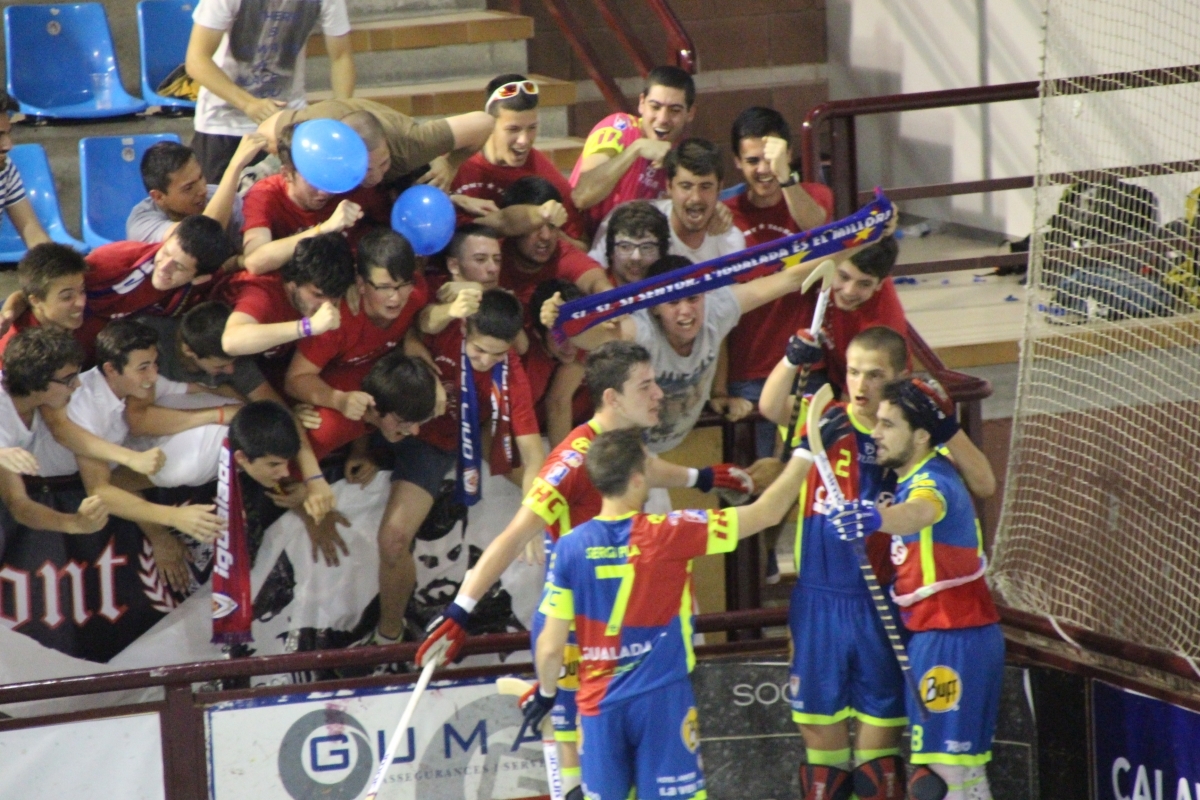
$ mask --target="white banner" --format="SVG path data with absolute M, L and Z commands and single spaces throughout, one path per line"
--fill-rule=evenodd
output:
M 210 771 L 211 800 L 354 800 L 362 796 L 411 694 L 412 685 L 379 689 L 312 693 L 227 702 L 209 707 L 205 713 Z M 547 796 L 548 790 L 539 737 L 528 735 L 516 742 L 522 719 L 513 697 L 496 695 L 492 678 L 472 681 L 433 683 L 423 695 L 379 797 L 383 800 L 512 800 Z
M 0 732 L 0 797 L 27 800 L 110 800 L 161 800 L 165 798 L 159 714 L 150 713 L 89 720 Z

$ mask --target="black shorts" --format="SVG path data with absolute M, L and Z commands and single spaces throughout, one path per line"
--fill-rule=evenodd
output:
M 438 497 L 444 479 L 453 472 L 457 465 L 457 453 L 440 449 L 414 436 L 408 436 L 391 445 L 393 455 L 392 482 L 405 481 L 424 489 L 434 498 Z
M 207 183 L 212 184 L 219 184 L 240 142 L 242 137 L 228 135 L 203 133 L 196 130 L 190 143 L 191 148 L 195 154 Z M 252 160 L 252 164 L 262 160 L 267 154 L 263 150 Z

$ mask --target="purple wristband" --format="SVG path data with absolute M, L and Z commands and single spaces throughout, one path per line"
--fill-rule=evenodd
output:
M 302 337 L 307 338 L 312 336 L 312 327 L 310 317 L 302 317 L 300 321 L 300 326 Z

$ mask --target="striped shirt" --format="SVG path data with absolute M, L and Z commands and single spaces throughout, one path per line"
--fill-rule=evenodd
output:
M 0 169 L 0 208 L 8 208 L 26 197 L 26 192 L 19 172 L 10 157 Z

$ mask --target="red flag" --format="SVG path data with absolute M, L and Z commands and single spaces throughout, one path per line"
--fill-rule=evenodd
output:
M 251 626 L 253 614 L 251 593 L 250 562 L 245 530 L 245 519 L 239 482 L 228 439 L 224 440 L 218 469 L 217 512 L 227 523 L 225 531 L 215 544 L 212 586 L 213 643 L 223 644 L 252 642 Z

